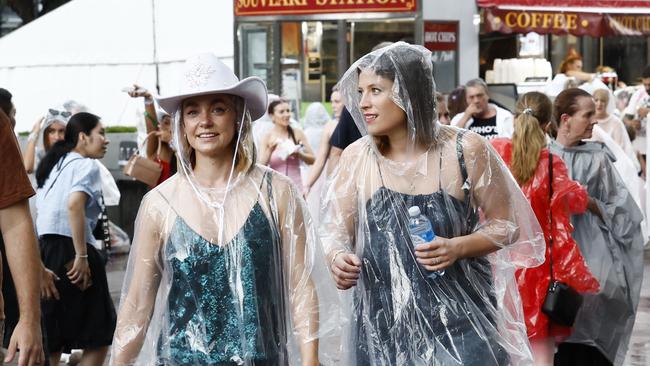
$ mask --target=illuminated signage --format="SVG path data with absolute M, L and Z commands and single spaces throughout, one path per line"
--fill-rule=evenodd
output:
M 343 13 L 366 12 L 416 12 L 416 0 L 235 0 L 234 7 L 236 16 L 258 16 L 281 15 L 308 14 Z
M 605 14 L 574 12 L 566 12 L 511 10 L 489 8 L 484 11 L 485 28 L 487 32 L 514 33 L 524 33 L 535 32 L 541 34 L 570 34 L 578 36 L 588 35 L 594 37 L 621 35 L 650 35 L 650 15 L 640 14 L 627 15 L 623 14 Z

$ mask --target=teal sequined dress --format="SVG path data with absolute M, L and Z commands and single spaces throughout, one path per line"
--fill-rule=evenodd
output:
M 245 223 L 233 240 L 222 247 L 210 243 L 190 228 L 180 216 L 176 219 L 164 252 L 166 269 L 171 275 L 171 284 L 167 304 L 167 316 L 164 321 L 158 348 L 158 357 L 160 365 L 235 365 L 242 361 L 249 361 L 255 365 L 287 365 L 286 346 L 285 311 L 281 253 L 277 238 L 264 211 L 258 202 L 251 211 Z M 237 290 L 237 277 L 241 283 L 241 290 Z

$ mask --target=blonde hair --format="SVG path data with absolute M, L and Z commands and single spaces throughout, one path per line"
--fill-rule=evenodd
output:
M 595 98 L 599 98 L 604 99 L 606 104 L 609 102 L 609 90 L 605 89 L 598 89 L 593 92 L 593 97 Z
M 513 175 L 521 187 L 529 182 L 536 170 L 542 148 L 546 145 L 546 137 L 543 127 L 550 122 L 552 114 L 552 104 L 549 98 L 545 94 L 537 92 L 530 92 L 523 95 L 517 102 L 515 112 L 516 117 L 512 142 L 512 159 L 511 168 Z
M 238 134 L 239 123 L 243 123 L 239 145 L 235 159 L 236 163 L 235 167 L 236 171 L 250 173 L 255 166 L 257 157 L 257 150 L 255 146 L 252 131 L 252 118 L 248 109 L 244 110 L 244 99 L 238 96 L 233 96 L 233 100 L 235 104 L 237 113 L 236 130 Z

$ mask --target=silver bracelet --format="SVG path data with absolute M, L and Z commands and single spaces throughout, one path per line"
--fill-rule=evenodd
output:
M 330 263 L 330 271 L 338 255 L 347 251 L 344 249 L 340 249 L 336 251 L 333 256 Z
M 153 104 L 154 100 L 153 102 L 153 98 L 146 98 L 145 96 L 144 103 L 145 105 L 149 105 Z
M 88 258 L 88 254 L 82 255 L 76 254 L 75 257 L 78 258 Z
M 30 142 L 36 141 L 36 140 L 38 137 L 38 133 L 32 132 L 31 132 L 28 137 L 27 141 Z

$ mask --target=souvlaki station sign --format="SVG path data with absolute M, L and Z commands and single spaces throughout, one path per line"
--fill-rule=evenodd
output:
M 234 0 L 235 16 L 263 16 L 284 15 L 307 14 L 377 12 L 416 12 L 416 0 Z
M 593 37 L 612 36 L 650 36 L 650 14 L 609 14 L 561 11 L 512 10 L 495 8 L 485 8 L 483 14 L 486 32 L 515 33 L 524 33 L 535 32 L 541 34 L 554 34 L 558 35 L 569 34 L 580 36 L 588 35 Z

